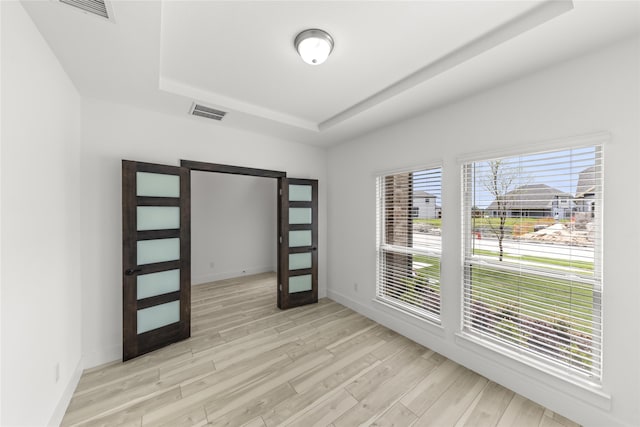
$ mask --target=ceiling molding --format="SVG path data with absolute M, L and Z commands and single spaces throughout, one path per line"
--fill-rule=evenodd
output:
M 226 111 L 233 110 L 252 115 L 309 131 L 319 132 L 319 128 L 317 124 L 307 120 L 249 103 L 224 95 L 200 89 L 172 79 L 160 76 L 159 81 L 159 89 L 176 95 L 185 96 L 192 99 L 201 101 L 205 104 L 211 105 Z
M 555 1 L 549 0 L 494 29 L 415 72 L 345 110 L 322 122 L 318 126 L 321 132 L 326 130 L 382 103 L 387 100 L 424 82 L 454 67 L 499 45 L 564 13 L 573 9 L 573 0 L 563 0 Z

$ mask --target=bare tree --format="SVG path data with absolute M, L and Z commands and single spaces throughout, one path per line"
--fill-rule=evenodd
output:
M 494 160 L 487 162 L 489 169 L 483 178 L 482 183 L 484 187 L 493 197 L 496 203 L 496 210 L 499 221 L 497 226 L 489 220 L 489 227 L 498 240 L 499 252 L 499 260 L 503 261 L 503 242 L 505 235 L 505 226 L 511 202 L 507 194 L 516 188 L 515 187 L 521 174 L 520 168 L 510 167 L 501 160 Z

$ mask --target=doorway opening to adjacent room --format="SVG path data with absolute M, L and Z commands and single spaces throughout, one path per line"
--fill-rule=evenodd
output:
M 284 172 L 183 160 L 180 167 L 123 160 L 122 173 L 123 192 L 123 360 L 127 360 L 189 337 L 191 332 L 191 279 L 192 173 L 207 173 L 228 174 L 277 179 L 277 189 L 275 193 L 277 230 L 275 237 L 277 250 L 277 306 L 284 309 L 317 302 L 318 184 L 316 180 L 288 178 Z M 227 233 L 233 237 L 233 229 Z

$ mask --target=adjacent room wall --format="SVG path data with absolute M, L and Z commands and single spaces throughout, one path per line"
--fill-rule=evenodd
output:
M 193 285 L 240 276 L 277 270 L 277 179 L 270 178 L 192 171 L 191 176 L 191 223 L 192 231 L 191 248 L 192 281 Z
M 181 118 L 123 105 L 83 98 L 82 146 L 82 248 L 83 312 L 83 353 L 88 367 L 121 358 L 121 319 L 122 315 L 121 290 L 121 160 L 125 159 L 172 165 L 178 165 L 181 159 L 283 171 L 291 177 L 319 179 L 319 295 L 326 295 L 326 150 L 314 147 L 223 127 L 218 122 L 186 115 Z
M 1 198 L 2 214 L 2 299 L 1 303 L 2 323 L 2 391 L 1 395 L 2 417 L 0 424 L 8 426 L 41 426 L 59 422 L 81 373 L 81 281 L 79 193 L 81 105 L 78 93 L 38 30 L 18 2 L 1 2 L 2 112 Z
M 635 39 L 621 42 L 586 56 L 566 62 L 521 79 L 332 148 L 328 155 L 329 197 L 329 296 L 511 389 L 587 426 L 640 425 L 640 372 L 639 259 L 640 235 L 635 213 L 640 210 L 637 187 L 639 181 L 640 114 L 639 97 L 640 89 L 639 42 Z M 468 342 L 456 335 L 460 328 L 461 274 L 461 175 L 459 157 L 476 153 L 488 153 L 518 146 L 524 151 L 536 150 L 536 143 L 590 133 L 597 131 L 611 132 L 611 142 L 605 146 L 604 231 L 604 375 L 602 389 L 589 391 Z M 376 210 L 375 176 L 382 172 L 434 163 L 443 164 L 443 234 L 442 277 L 443 328 L 436 327 L 411 317 L 399 314 L 375 302 L 376 260 L 375 250 Z

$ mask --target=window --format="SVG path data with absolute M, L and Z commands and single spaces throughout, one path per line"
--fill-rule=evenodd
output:
M 378 267 L 377 278 L 377 298 L 398 308 L 427 318 L 433 321 L 440 322 L 440 268 L 441 246 L 440 226 L 441 222 L 441 167 L 377 177 L 377 221 L 378 225 L 377 242 Z M 433 203 L 426 203 L 431 198 Z
M 527 356 L 571 375 L 598 382 L 601 377 L 602 309 L 601 211 L 602 207 L 602 151 L 600 146 L 588 147 L 464 163 L 464 204 L 463 208 L 464 254 L 463 333 L 506 350 L 514 357 Z M 477 215 L 477 210 L 483 210 L 486 215 Z

